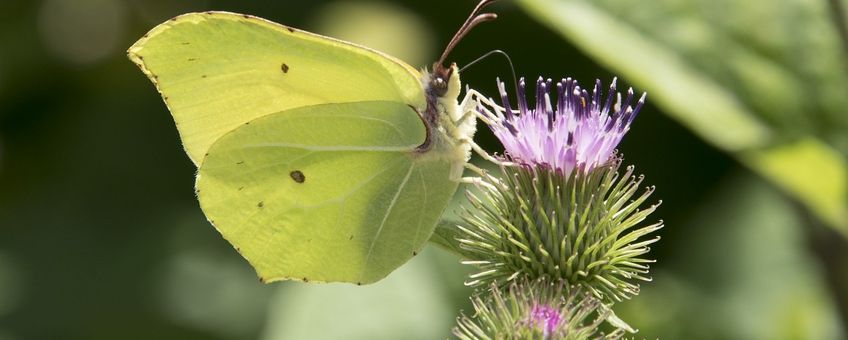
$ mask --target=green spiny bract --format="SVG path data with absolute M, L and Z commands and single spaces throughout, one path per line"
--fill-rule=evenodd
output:
M 467 284 L 473 286 L 496 284 L 502 287 L 517 278 L 535 279 L 545 277 L 564 280 L 570 284 L 582 286 L 606 303 L 621 301 L 639 293 L 638 280 L 649 281 L 648 273 L 650 260 L 640 257 L 649 251 L 649 245 L 657 241 L 659 237 L 642 240 L 643 236 L 662 228 L 662 221 L 646 226 L 637 227 L 659 204 L 652 205 L 643 210 L 638 209 L 654 190 L 652 186 L 636 196 L 643 176 L 633 176 L 633 167 L 629 166 L 621 177 L 618 172 L 622 159 L 616 155 L 607 164 L 587 172 L 575 171 L 568 175 L 544 165 L 501 166 L 501 176 L 487 176 L 480 195 L 468 193 L 471 208 L 464 208 L 458 241 L 462 250 L 470 259 L 464 263 L 476 265 L 479 269 Z
M 619 328 L 611 319 L 617 320 L 609 309 L 591 294 L 577 287 L 568 288 L 566 283 L 562 281 L 552 282 L 540 279 L 532 282 L 521 280 L 512 283 L 505 293 L 494 283 L 491 287 L 491 291 L 476 295 L 472 298 L 475 314 L 470 317 L 462 314 L 457 320 L 457 325 L 453 330 L 453 334 L 462 340 L 481 339 L 564 339 L 568 340 L 587 339 L 620 339 L 626 331 L 635 331 L 627 328 Z M 606 335 L 599 329 L 605 321 L 610 321 L 613 331 Z

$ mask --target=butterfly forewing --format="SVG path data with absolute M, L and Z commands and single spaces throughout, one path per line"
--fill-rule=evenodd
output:
M 257 17 L 225 12 L 206 12 L 182 15 L 157 26 L 130 48 L 128 54 L 157 86 L 175 119 L 185 149 L 192 161 L 198 165 L 211 144 L 225 133 L 244 123 L 267 114 L 309 105 L 374 100 L 385 100 L 409 104 L 422 110 L 425 106 L 424 96 L 417 71 L 405 64 L 378 52 L 363 47 L 283 26 Z

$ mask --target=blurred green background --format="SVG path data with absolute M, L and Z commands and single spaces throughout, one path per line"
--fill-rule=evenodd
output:
M 294 283 L 260 284 L 251 268 L 206 222 L 193 195 L 194 167 L 182 151 L 174 124 L 154 87 L 125 56 L 125 49 L 154 25 L 183 12 L 215 9 L 248 13 L 292 26 L 376 47 L 418 66 L 430 65 L 476 2 L 470 0 L 392 1 L 194 1 L 80 0 L 0 1 L 0 339 L 435 339 L 447 337 L 458 311 L 471 309 L 462 282 L 467 271 L 456 258 L 433 247 L 378 284 L 364 287 Z M 619 315 L 640 330 L 639 337 L 674 339 L 845 339 L 848 308 L 848 171 L 845 164 L 848 153 L 848 35 L 844 30 L 844 3 L 839 0 L 656 0 L 526 0 L 504 1 L 491 7 L 501 18 L 475 29 L 448 58 L 462 65 L 495 48 L 510 53 L 519 76 L 574 77 L 584 83 L 620 76 L 619 82 L 649 93 L 648 102 L 621 147 L 627 161 L 648 177 L 663 205 L 652 217 L 667 223 L 652 254 L 659 260 L 641 295 L 616 307 Z M 495 56 L 463 72 L 463 83 L 495 96 L 495 77 L 510 78 L 507 62 Z M 489 132 L 482 129 L 477 140 L 489 150 L 500 151 Z

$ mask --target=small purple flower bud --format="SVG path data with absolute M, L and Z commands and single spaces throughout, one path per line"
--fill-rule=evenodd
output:
M 540 305 L 535 305 L 531 310 L 531 323 L 534 325 L 543 329 L 545 336 L 547 336 L 554 333 L 562 320 L 562 317 L 559 310 L 547 305 L 542 304 Z

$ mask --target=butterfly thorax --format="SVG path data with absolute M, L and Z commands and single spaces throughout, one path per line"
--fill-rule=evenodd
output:
M 422 116 L 427 128 L 427 134 L 425 142 L 418 149 L 418 153 L 424 156 L 430 155 L 447 158 L 454 163 L 454 171 L 452 171 L 451 178 L 458 179 L 461 175 L 464 165 L 470 157 L 471 146 L 468 142 L 472 139 L 476 129 L 475 120 L 468 112 L 473 109 L 475 105 L 465 105 L 461 108 L 458 101 L 461 85 L 457 66 L 453 63 L 448 69 L 437 64 L 430 73 L 424 70 L 422 80 L 425 92 L 427 106 Z

